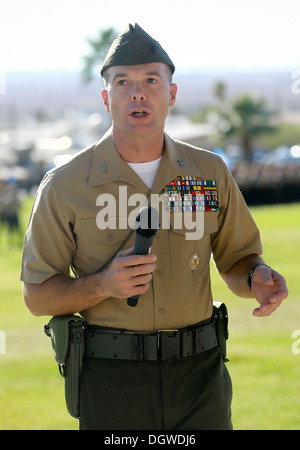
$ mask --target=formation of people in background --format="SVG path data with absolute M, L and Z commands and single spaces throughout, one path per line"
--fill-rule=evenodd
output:
M 19 214 L 20 206 L 19 189 L 16 180 L 10 179 L 8 180 L 0 180 L 0 230 L 3 228 L 7 229 L 9 234 L 16 232 L 21 238 L 21 230 Z
M 242 192 L 246 201 L 249 206 L 256 205 L 260 205 L 286 203 L 300 201 L 300 164 L 287 164 L 278 166 L 274 165 L 267 165 L 255 162 L 250 165 L 246 164 L 240 164 L 231 170 L 234 178 Z

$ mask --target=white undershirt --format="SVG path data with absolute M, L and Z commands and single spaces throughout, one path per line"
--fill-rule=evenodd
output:
M 161 157 L 157 159 L 149 162 L 141 163 L 131 163 L 127 162 L 127 163 L 135 172 L 142 180 L 147 186 L 150 190 L 152 188 L 156 174 L 158 170 L 161 161 Z

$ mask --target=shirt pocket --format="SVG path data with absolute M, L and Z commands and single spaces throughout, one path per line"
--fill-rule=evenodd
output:
M 125 240 L 132 234 L 123 248 L 127 248 L 133 245 L 134 233 L 129 229 L 116 229 L 113 224 L 118 223 L 119 218 L 109 223 L 107 229 L 98 229 L 96 222 L 96 217 L 81 219 L 77 236 L 77 242 L 76 257 L 74 261 L 77 265 L 89 273 L 100 269 L 117 254 Z
M 217 212 L 207 211 L 204 214 L 204 219 L 198 230 L 199 234 L 195 233 L 193 239 L 193 230 L 189 229 L 184 226 L 177 229 L 171 226 L 169 234 L 170 260 L 173 281 L 180 284 L 190 283 L 193 280 L 196 273 L 199 275 L 206 273 L 211 254 L 210 235 L 218 230 Z

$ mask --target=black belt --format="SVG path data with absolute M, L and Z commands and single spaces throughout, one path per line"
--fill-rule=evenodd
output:
M 161 361 L 171 359 L 180 359 L 200 354 L 217 346 L 217 339 L 215 325 L 214 321 L 210 323 L 190 329 L 168 330 L 158 330 L 158 332 L 146 334 L 140 334 L 121 331 L 122 332 L 103 331 L 91 329 L 86 329 L 85 350 L 85 355 L 91 357 L 125 360 L 132 360 L 141 361 L 145 360 L 152 361 Z

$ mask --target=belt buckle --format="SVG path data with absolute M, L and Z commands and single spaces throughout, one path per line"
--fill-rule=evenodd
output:
M 180 354 L 181 350 L 180 345 L 180 334 L 178 333 L 178 329 L 161 329 L 156 333 L 158 333 L 157 340 L 157 344 L 159 355 L 161 360 L 176 359 L 180 358 Z

